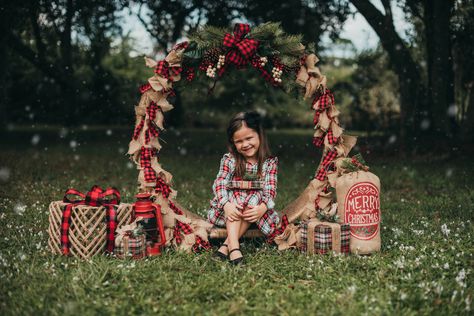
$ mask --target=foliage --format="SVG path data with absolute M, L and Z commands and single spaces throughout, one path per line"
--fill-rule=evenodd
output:
M 365 155 L 373 170 L 382 180 L 382 253 L 371 256 L 306 256 L 294 251 L 280 252 L 265 243 L 244 241 L 243 251 L 247 264 L 241 268 L 213 260 L 210 253 L 195 255 L 167 251 L 162 256 L 141 261 L 125 261 L 97 256 L 89 261 L 51 256 L 47 249 L 48 203 L 60 199 L 68 186 L 87 190 L 92 184 L 117 185 L 124 202 L 132 202 L 136 184 L 136 170 L 128 167 L 123 151 L 128 142 L 130 131 L 122 135 L 119 129 L 106 138 L 104 130 L 80 132 L 71 130 L 65 139 L 58 138 L 57 132 L 34 131 L 42 137 L 37 147 L 23 145 L 32 137 L 32 133 L 8 134 L 1 146 L 0 166 L 11 171 L 9 181 L 0 183 L 0 246 L 0 311 L 2 315 L 43 314 L 232 314 L 379 314 L 468 315 L 472 313 L 473 284 L 472 257 L 472 240 L 474 231 L 472 223 L 474 166 L 471 159 L 459 157 L 448 161 L 444 155 L 432 155 L 409 161 L 396 160 L 388 153 L 385 158 Z M 168 146 L 161 162 L 174 174 L 179 202 L 202 215 L 208 206 L 211 184 L 217 170 L 220 156 L 225 149 L 224 133 L 185 131 L 171 132 L 162 136 L 168 141 L 181 147 Z M 298 195 L 307 183 L 319 160 L 306 146 L 311 143 L 311 132 L 269 133 L 270 140 L 280 161 L 277 205 L 280 209 Z M 72 139 L 87 146 L 67 147 Z

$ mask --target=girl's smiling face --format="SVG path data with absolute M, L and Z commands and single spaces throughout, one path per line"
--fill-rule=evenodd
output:
M 245 160 L 252 162 L 256 162 L 257 158 L 258 150 L 260 145 L 260 141 L 258 133 L 254 130 L 250 128 L 243 121 L 242 127 L 235 132 L 233 136 L 233 142 L 236 148 L 237 152 L 244 156 Z

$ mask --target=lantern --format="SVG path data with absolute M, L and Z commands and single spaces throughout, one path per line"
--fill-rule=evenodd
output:
M 137 200 L 133 205 L 131 220 L 133 221 L 138 218 L 142 218 L 136 222 L 142 226 L 145 234 L 147 246 L 147 255 L 152 256 L 157 255 L 161 253 L 161 248 L 165 246 L 166 240 L 160 206 L 152 202 L 150 193 L 140 193 L 135 196 Z

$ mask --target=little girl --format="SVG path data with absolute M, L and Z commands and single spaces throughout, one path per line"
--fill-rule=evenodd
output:
M 247 230 L 252 223 L 256 224 L 263 234 L 267 235 L 273 232 L 280 220 L 278 215 L 273 209 L 275 204 L 274 200 L 276 196 L 278 159 L 270 156 L 269 146 L 262 126 L 260 114 L 254 112 L 242 112 L 237 114 L 231 119 L 227 132 L 229 153 L 225 154 L 221 160 L 219 171 L 213 185 L 214 197 L 211 201 L 211 207 L 208 213 L 208 220 L 216 226 L 227 228 L 227 238 L 215 255 L 222 259 L 229 259 L 232 264 L 242 264 L 243 256 L 240 250 L 239 239 Z

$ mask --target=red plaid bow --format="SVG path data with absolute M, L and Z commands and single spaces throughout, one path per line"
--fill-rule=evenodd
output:
M 70 245 L 68 233 L 71 222 L 71 216 L 72 208 L 78 205 L 103 206 L 107 208 L 107 252 L 112 253 L 114 249 L 116 222 L 116 213 L 114 206 L 120 204 L 120 194 L 118 190 L 114 188 L 108 188 L 104 191 L 101 187 L 94 185 L 86 195 L 77 190 L 72 188 L 67 190 L 62 201 L 68 204 L 63 212 L 61 230 L 61 243 L 63 255 L 70 255 Z M 81 199 L 71 200 L 68 195 L 79 197 Z
M 322 161 L 321 166 L 317 173 L 316 178 L 317 179 L 321 181 L 325 181 L 328 169 L 330 168 L 333 162 L 333 161 L 337 156 L 337 152 L 335 149 L 327 152 Z
M 164 198 L 168 198 L 171 192 L 171 189 L 167 183 L 160 177 L 158 177 L 156 181 L 155 192 L 161 192 Z
M 167 79 L 169 79 L 173 77 L 174 76 L 178 76 L 182 71 L 182 67 L 178 66 L 179 67 L 170 67 L 168 62 L 165 60 L 161 60 L 163 61 L 159 61 L 155 69 L 155 73 Z
M 226 55 L 226 60 L 238 66 L 242 66 L 246 65 L 248 61 L 254 54 L 258 47 L 259 43 L 256 39 L 243 38 L 250 32 L 250 28 L 248 24 L 237 23 L 234 28 L 233 35 L 226 33 L 224 37 L 223 45 L 232 49 Z M 237 49 L 233 49 L 234 47 Z
M 275 237 L 276 237 L 282 234 L 285 230 L 289 223 L 287 215 L 283 215 L 281 219 L 281 224 L 279 228 L 274 229 L 272 233 L 267 236 L 267 242 L 270 243 L 274 241 Z M 274 223 L 273 225 L 275 225 Z
M 151 165 L 151 160 L 156 154 L 156 150 L 153 148 L 147 148 L 143 146 L 142 146 L 140 154 L 140 165 L 144 172 L 144 177 L 146 182 L 152 182 L 156 181 L 156 174 Z

